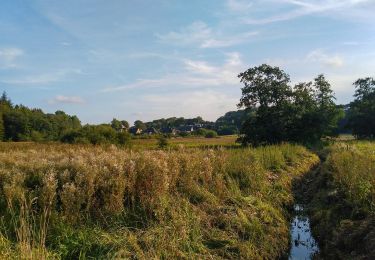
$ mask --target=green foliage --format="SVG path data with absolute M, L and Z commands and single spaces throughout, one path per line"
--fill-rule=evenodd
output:
M 218 136 L 217 132 L 213 130 L 207 130 L 205 134 L 205 137 L 208 138 L 214 138 Z
M 86 144 L 88 143 L 96 145 L 107 144 L 118 144 L 122 146 L 131 144 L 131 137 L 129 133 L 124 131 L 118 133 L 115 129 L 108 125 L 103 124 L 101 125 L 84 125 L 81 129 L 77 130 L 69 131 L 61 138 L 61 141 L 65 143 Z
M 167 137 L 163 135 L 161 135 L 158 139 L 158 147 L 163 149 L 167 147 L 169 145 Z
M 333 93 L 327 80 L 321 75 L 314 79 L 314 83 L 300 83 L 293 87 L 290 86 L 290 78 L 285 72 L 277 67 L 274 67 L 264 64 L 260 66 L 252 68 L 240 74 L 241 82 L 245 85 L 242 89 L 242 96 L 240 100 L 239 107 L 244 107 L 255 110 L 254 115 L 247 119 L 243 125 L 241 133 L 243 133 L 242 141 L 245 145 L 249 143 L 255 145 L 270 144 L 284 142 L 290 142 L 311 143 L 319 141 L 323 136 L 332 136 L 336 134 L 337 124 L 344 112 L 335 105 Z
M 123 146 L 130 144 L 130 135 L 126 132 L 129 125 L 126 121 L 112 120 L 111 125 L 86 125 L 82 127 L 79 119 L 75 116 L 71 116 L 62 111 L 57 111 L 53 114 L 45 114 L 41 109 L 33 109 L 20 105 L 14 106 L 4 92 L 0 100 L 1 115 L 0 122 L 0 140 L 13 141 L 33 141 L 37 142 L 46 141 L 61 141 L 66 143 L 95 144 L 118 144 Z
M 131 136 L 128 132 L 122 131 L 123 132 L 118 132 L 117 135 L 117 143 L 121 146 L 130 146 L 131 144 Z
M 147 128 L 146 124 L 143 122 L 139 120 L 137 120 L 134 122 L 134 126 L 139 129 L 144 130 Z
M 228 112 L 223 116 L 217 119 L 215 123 L 215 128 L 218 134 L 221 135 L 230 135 L 239 134 L 243 124 L 246 120 L 254 114 L 254 113 L 255 112 L 250 109 L 245 109 L 247 110 L 241 110 Z
M 161 130 L 161 129 L 168 128 L 177 128 L 181 126 L 189 125 L 202 124 L 206 125 L 207 124 L 214 124 L 211 122 L 209 122 L 202 119 L 202 117 L 191 118 L 189 119 L 181 117 L 177 118 L 178 117 L 173 117 L 165 119 L 164 118 L 145 123 L 148 129 L 149 128 L 153 128 Z
M 352 131 L 353 134 L 358 138 L 375 138 L 375 79 L 371 78 L 367 78 L 363 79 L 359 79 L 353 84 L 356 88 L 355 96 L 355 100 L 350 103 L 350 107 L 348 115 L 348 126 Z
M 121 121 L 114 118 L 111 122 L 111 127 L 117 131 L 123 131 L 129 129 L 129 123 L 125 120 L 123 120 Z
M 25 141 L 29 140 L 38 141 L 58 141 L 68 131 L 76 130 L 82 127 L 79 119 L 75 116 L 70 116 L 61 111 L 58 111 L 54 114 L 45 114 L 41 109 L 33 109 L 20 105 L 13 106 L 12 102 L 8 98 L 5 93 L 4 93 L 0 99 L 0 114 L 2 114 L 3 124 L 3 139 L 6 141 Z
M 217 137 L 217 132 L 213 130 L 209 129 L 201 128 L 198 129 L 193 132 L 193 135 L 199 136 L 203 136 L 207 138 L 212 138 Z

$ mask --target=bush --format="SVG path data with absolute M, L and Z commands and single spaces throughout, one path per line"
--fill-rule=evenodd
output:
M 205 137 L 208 138 L 214 138 L 218 136 L 217 132 L 213 130 L 207 130 L 205 134 Z
M 161 148 L 166 148 L 168 145 L 168 140 L 166 136 L 162 135 L 158 138 L 158 147 Z

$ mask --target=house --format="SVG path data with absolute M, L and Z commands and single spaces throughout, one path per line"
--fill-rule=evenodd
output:
M 138 135 L 142 134 L 143 130 L 142 132 L 142 129 L 135 127 L 131 127 L 129 130 L 129 131 L 131 134 Z

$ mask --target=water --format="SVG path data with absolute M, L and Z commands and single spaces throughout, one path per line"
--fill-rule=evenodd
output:
M 295 215 L 291 223 L 291 234 L 292 246 L 290 252 L 289 259 L 293 260 L 298 259 L 298 260 L 303 259 L 312 259 L 313 255 L 320 251 L 317 244 L 311 233 L 310 224 L 309 218 L 304 214 L 303 206 L 296 204 L 294 208 Z

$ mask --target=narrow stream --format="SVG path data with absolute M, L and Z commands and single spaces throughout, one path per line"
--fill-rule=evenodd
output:
M 295 260 L 296 259 L 313 259 L 313 255 L 320 251 L 316 242 L 311 233 L 310 227 L 310 223 L 309 219 L 306 215 L 302 206 L 297 203 L 294 208 L 294 217 L 291 223 L 291 238 L 292 244 L 289 256 L 289 259 Z

